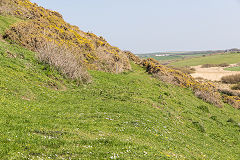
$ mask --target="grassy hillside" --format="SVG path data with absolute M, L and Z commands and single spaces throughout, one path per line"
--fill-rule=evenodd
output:
M 0 147 L 0 159 L 240 159 L 240 125 L 240 111 L 226 104 L 222 109 L 196 98 L 191 89 L 183 88 L 165 83 L 158 80 L 146 73 L 146 69 L 131 62 L 132 71 L 126 71 L 119 74 L 108 73 L 99 71 L 89 71 L 93 80 L 91 84 L 82 85 L 73 80 L 65 78 L 54 68 L 37 60 L 36 53 L 12 43 L 0 39 Z M 0 28 L 2 33 L 14 23 L 20 20 L 16 18 L 0 16 Z
M 182 60 L 168 64 L 170 65 L 178 67 L 189 66 L 195 66 L 205 64 L 216 64 L 227 63 L 229 64 L 238 63 L 240 58 L 240 53 L 227 53 L 223 54 L 219 54 L 210 56 L 202 57 L 195 58 Z
M 119 75 L 97 71 L 90 72 L 93 78 L 93 84 L 79 86 L 74 82 L 64 78 L 55 70 L 47 65 L 38 63 L 35 59 L 35 53 L 15 45 L 11 45 L 4 41 L 0 41 L 0 91 L 0 125 L 0 155 L 1 159 L 31 159 L 35 158 L 50 159 L 76 158 L 91 159 L 207 159 L 240 159 L 240 138 L 239 133 L 240 111 L 227 105 L 221 109 L 204 102 L 193 95 L 191 90 L 169 85 L 153 78 L 149 75 L 139 66 L 132 64 L 133 70 Z

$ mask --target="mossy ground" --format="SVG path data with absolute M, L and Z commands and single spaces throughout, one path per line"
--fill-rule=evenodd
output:
M 16 45 L 11 45 L 5 42 L 0 41 L 0 113 L 0 159 L 12 159 L 43 158 L 56 159 L 67 158 L 76 159 L 80 158 L 85 159 L 198 159 L 240 159 L 240 138 L 239 133 L 240 111 L 227 105 L 222 108 L 218 108 L 204 102 L 193 95 L 191 90 L 167 84 L 153 78 L 149 75 L 139 66 L 132 64 L 133 71 L 120 74 L 114 74 L 95 71 L 90 72 L 93 78 L 93 84 L 79 86 L 75 83 L 62 77 L 57 71 L 46 65 L 38 63 L 35 59 L 35 53 L 31 52 Z

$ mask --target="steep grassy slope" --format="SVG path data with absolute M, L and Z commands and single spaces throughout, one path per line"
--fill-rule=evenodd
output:
M 206 64 L 216 64 L 227 63 L 229 64 L 238 63 L 240 58 L 240 53 L 227 53 L 223 54 L 219 54 L 210 56 L 194 58 L 183 60 L 182 60 L 168 64 L 170 65 L 178 67 L 189 66 L 194 66 Z
M 139 66 L 132 64 L 133 71 L 120 74 L 114 74 L 97 71 L 90 71 L 93 78 L 93 84 L 79 86 L 75 83 L 62 77 L 57 71 L 46 65 L 38 63 L 35 59 L 35 53 L 22 48 L 16 45 L 12 45 L 0 40 L 0 126 L 0 159 L 22 159 L 26 158 L 59 159 L 75 159 L 79 158 L 88 159 L 201 159 L 240 159 L 240 129 L 237 123 L 240 122 L 240 111 L 226 105 L 221 109 L 204 102 L 193 95 L 191 90 L 169 85 L 153 78 L 149 75 Z

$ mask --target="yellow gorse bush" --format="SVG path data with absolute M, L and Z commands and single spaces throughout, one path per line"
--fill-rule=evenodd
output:
M 178 85 L 182 87 L 191 88 L 194 92 L 196 96 L 208 102 L 217 106 L 222 107 L 222 99 L 220 93 L 217 92 L 217 90 L 213 84 L 208 82 L 202 83 L 204 82 L 199 82 L 193 78 L 193 77 L 188 74 L 182 72 L 165 66 L 160 64 L 159 62 L 151 58 L 150 59 L 146 59 L 142 61 L 142 65 L 146 68 L 148 73 L 152 74 L 157 78 L 166 82 L 173 84 Z
M 102 70 L 104 67 L 104 71 L 113 72 L 120 72 L 131 69 L 129 61 L 127 57 L 121 50 L 116 47 L 111 46 L 103 37 L 99 37 L 92 33 L 86 33 L 82 31 L 76 26 L 71 25 L 65 22 L 61 15 L 57 12 L 46 9 L 40 7 L 36 4 L 32 3 L 28 0 L 3 0 L 7 2 L 1 4 L 7 6 L 8 10 L 7 14 L 11 14 L 21 18 L 23 21 L 19 23 L 14 25 L 6 32 L 5 37 L 18 43 L 34 51 L 40 50 L 39 49 L 45 41 L 53 42 L 60 47 L 63 46 L 68 47 L 72 50 L 70 51 L 74 50 L 76 55 L 81 54 L 82 59 L 81 61 L 85 64 L 86 68 Z M 115 63 L 118 63 L 118 68 L 115 67 Z

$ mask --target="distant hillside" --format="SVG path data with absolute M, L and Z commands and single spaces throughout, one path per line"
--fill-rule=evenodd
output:
M 152 53 L 138 54 L 136 55 L 142 58 L 153 58 L 158 60 L 162 62 L 163 63 L 167 63 L 177 60 L 186 59 L 190 59 L 190 58 L 206 56 L 211 55 L 225 53 L 236 53 L 240 52 L 240 50 L 236 48 L 233 49 L 219 50 L 198 51 L 185 51 L 167 52 L 160 52 Z

